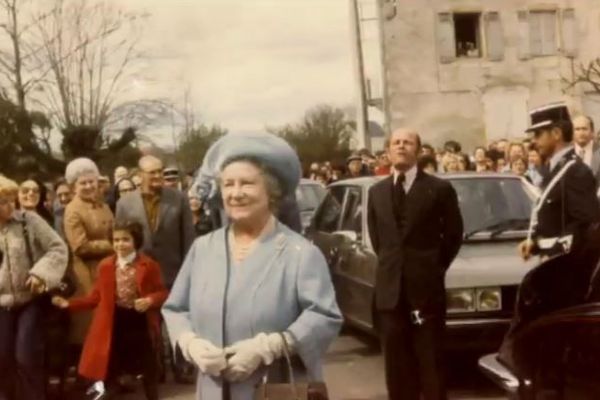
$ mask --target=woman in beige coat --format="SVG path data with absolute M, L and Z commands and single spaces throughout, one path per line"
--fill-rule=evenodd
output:
M 74 296 L 83 296 L 89 294 L 96 278 L 96 268 L 100 260 L 111 254 L 113 250 L 110 240 L 111 231 L 113 223 L 113 216 L 108 206 L 98 198 L 98 183 L 99 171 L 94 162 L 86 158 L 79 158 L 70 162 L 66 168 L 65 179 L 73 187 L 74 198 L 66 207 L 64 217 L 64 224 L 65 236 L 73 257 L 73 267 L 76 290 Z M 70 343 L 78 345 L 82 344 L 87 332 L 92 315 L 88 312 L 73 315 L 70 336 Z

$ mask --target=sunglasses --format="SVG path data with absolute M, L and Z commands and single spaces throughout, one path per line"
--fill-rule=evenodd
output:
M 20 191 L 22 194 L 34 193 L 32 194 L 38 194 L 40 193 L 40 189 L 36 187 L 22 187 L 21 186 Z

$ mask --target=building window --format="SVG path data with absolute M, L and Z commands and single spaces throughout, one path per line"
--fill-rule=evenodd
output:
M 461 57 L 478 58 L 482 56 L 481 47 L 480 18 L 481 13 L 454 13 L 453 15 L 456 50 L 456 57 Z
M 554 55 L 558 53 L 557 32 L 557 12 L 553 10 L 547 11 L 530 11 L 529 16 L 529 28 L 530 50 L 531 56 L 541 56 Z

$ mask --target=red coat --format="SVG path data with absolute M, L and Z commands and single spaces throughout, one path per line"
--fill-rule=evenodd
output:
M 97 380 L 104 380 L 108 372 L 116 298 L 116 255 L 103 259 L 98 266 L 97 278 L 92 291 L 88 296 L 69 299 L 69 309 L 74 312 L 84 310 L 95 309 L 92 321 L 84 343 L 78 370 L 80 375 L 87 378 Z M 160 336 L 160 308 L 168 296 L 168 292 L 163 284 L 158 263 L 140 252 L 135 261 L 136 265 L 136 279 L 138 292 L 141 297 L 148 297 L 153 301 L 150 309 L 146 312 L 151 339 L 157 344 Z

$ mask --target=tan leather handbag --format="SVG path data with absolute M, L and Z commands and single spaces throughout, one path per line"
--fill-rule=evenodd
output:
M 328 400 L 327 388 L 325 382 L 319 382 L 297 383 L 295 380 L 291 360 L 290 351 L 284 336 L 281 334 L 284 345 L 284 352 L 285 360 L 287 365 L 288 383 L 269 383 L 266 374 L 262 382 L 257 388 L 254 396 L 254 400 Z

